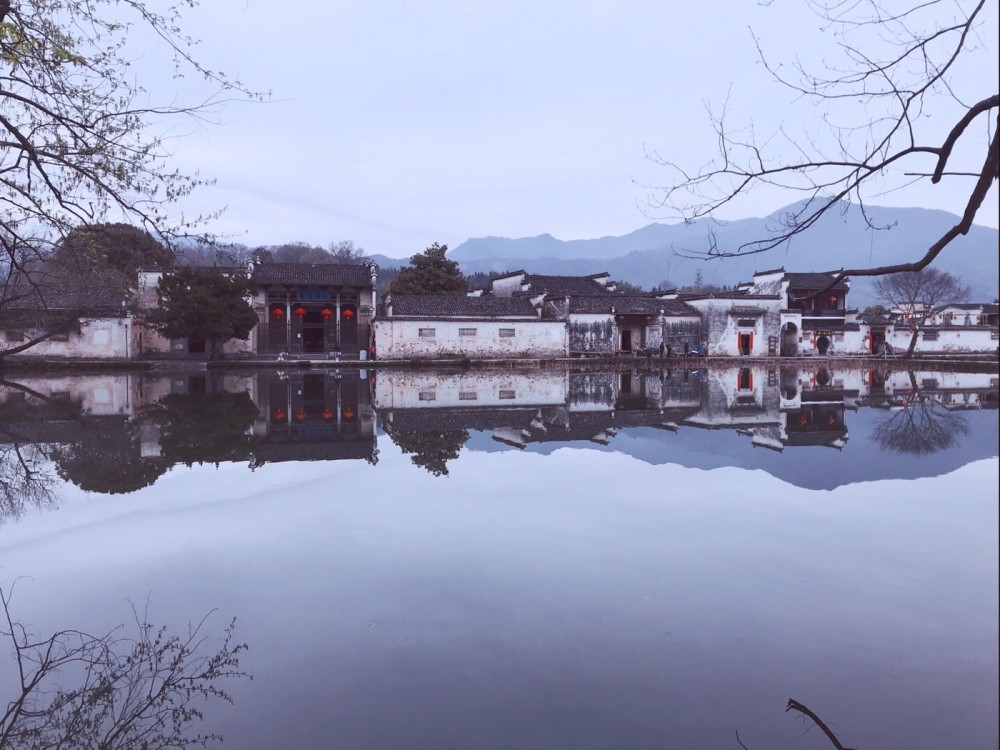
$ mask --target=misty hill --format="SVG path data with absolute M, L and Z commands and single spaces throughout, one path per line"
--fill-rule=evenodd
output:
M 918 259 L 932 242 L 960 219 L 945 211 L 914 208 L 865 207 L 873 224 L 891 228 L 873 231 L 866 224 L 857 206 L 845 204 L 844 210 L 829 211 L 819 222 L 785 247 L 756 255 L 712 260 L 683 257 L 707 250 L 711 233 L 721 250 L 732 250 L 745 243 L 774 235 L 777 218 L 796 209 L 796 203 L 767 217 L 745 219 L 722 223 L 706 220 L 683 224 L 652 224 L 620 237 L 563 241 L 546 234 L 537 237 L 513 239 L 495 237 L 471 238 L 449 252 L 449 257 L 460 262 L 465 273 L 526 269 L 534 273 L 580 275 L 608 271 L 613 277 L 649 288 L 669 282 L 675 285 L 692 284 L 699 269 L 706 284 L 731 285 L 750 279 L 754 272 L 779 267 L 792 271 L 821 271 L 905 262 Z M 995 229 L 975 225 L 969 234 L 951 243 L 934 262 L 934 267 L 956 274 L 972 287 L 977 300 L 992 300 L 997 296 L 1000 279 L 998 264 L 999 232 Z M 867 279 L 856 279 L 852 284 L 851 306 L 862 306 L 874 302 Z

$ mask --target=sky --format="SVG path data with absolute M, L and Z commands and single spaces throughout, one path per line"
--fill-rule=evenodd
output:
M 358 2 L 300 0 L 283 13 L 261 0 L 213 0 L 186 13 L 185 29 L 200 40 L 200 59 L 271 95 L 266 104 L 233 103 L 210 116 L 216 123 L 173 124 L 173 165 L 216 180 L 182 205 L 187 212 L 227 209 L 208 229 L 250 246 L 299 241 L 322 245 L 349 239 L 369 252 L 404 258 L 437 241 L 455 246 L 470 237 L 552 235 L 565 240 L 625 234 L 656 220 L 677 221 L 677 216 L 645 207 L 650 186 L 668 181 L 668 170 L 646 158 L 650 150 L 693 170 L 715 157 L 716 147 L 708 113 L 727 105 L 731 127 L 750 126 L 764 139 L 782 127 L 798 141 L 812 140 L 828 150 L 821 111 L 774 82 L 757 58 L 752 29 L 766 54 L 787 66 L 798 58 L 815 69 L 839 59 L 831 35 L 801 0 L 776 0 L 768 5 L 732 0 L 705 3 L 537 1 L 473 2 L 393 0 Z M 988 3 L 987 15 L 955 83 L 959 95 L 974 102 L 997 91 L 996 3 Z M 899 174 L 879 179 L 869 200 L 877 204 L 962 210 L 971 182 L 967 177 L 900 190 Z M 801 197 L 785 190 L 757 191 L 718 214 L 725 219 L 765 215 Z M 186 97 L 196 81 L 169 81 L 149 86 L 154 95 Z M 997 227 L 997 190 L 995 186 L 977 222 Z M 135 69 L 156 71 L 166 60 L 144 51 Z M 949 111 L 922 123 L 943 133 Z M 863 108 L 833 115 L 844 121 L 873 114 Z M 981 145 L 986 137 L 986 118 L 979 118 L 973 139 Z M 790 154 L 781 138 L 769 141 L 775 154 Z M 873 47 L 886 54 L 884 41 Z

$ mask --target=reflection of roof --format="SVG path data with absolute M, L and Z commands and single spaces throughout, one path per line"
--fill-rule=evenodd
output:
M 610 313 L 613 307 L 616 314 L 635 314 L 658 315 L 662 310 L 664 315 L 678 317 L 699 317 L 698 311 L 678 299 L 660 299 L 647 296 L 608 294 L 570 297 L 569 312 L 581 314 Z
M 367 266 L 355 264 L 307 264 L 285 263 L 263 263 L 255 268 L 253 275 L 254 282 L 260 285 L 274 285 L 278 284 L 306 286 L 340 286 L 371 287 L 371 274 Z
M 350 459 L 363 459 L 371 462 L 374 456 L 375 440 L 372 435 L 364 439 L 347 441 L 342 440 L 310 442 L 295 441 L 287 442 L 263 442 L 256 445 L 253 451 L 255 462 L 258 465 L 268 462 L 305 461 L 324 461 Z
M 951 303 L 939 307 L 937 311 L 943 311 L 952 309 L 963 310 L 981 310 L 986 311 L 987 308 L 992 307 L 995 312 L 997 308 L 997 305 L 991 305 L 980 303 Z
M 388 300 L 391 307 L 392 317 L 410 316 L 429 317 L 496 317 L 538 319 L 537 311 L 526 297 L 515 297 L 511 298 L 490 296 L 475 297 L 434 295 L 391 295 Z
M 849 286 L 846 280 L 841 280 L 836 284 L 831 286 L 831 283 L 835 277 L 834 275 L 825 273 L 785 273 L 784 280 L 788 281 L 790 288 L 824 289 L 829 288 L 835 290 L 847 290 Z
M 577 277 L 571 276 L 557 276 L 526 274 L 525 281 L 529 284 L 531 293 L 535 294 L 545 292 L 551 295 L 588 295 L 601 294 L 608 295 L 613 294 L 601 283 L 597 282 L 594 278 L 603 278 L 606 274 L 599 274 L 592 276 Z
M 846 440 L 847 436 L 847 431 L 842 428 L 828 431 L 793 431 L 789 429 L 787 437 L 784 441 L 785 445 L 792 446 L 829 446 L 838 441 Z
M 42 285 L 34 286 L 24 284 L 4 289 L 0 294 L 0 304 L 6 310 L 43 310 L 77 311 L 92 314 L 121 314 L 123 298 L 122 291 L 107 287 L 94 287 L 83 289 L 69 289 Z
M 521 408 L 497 408 L 485 407 L 467 408 L 451 407 L 449 408 L 416 408 L 391 410 L 391 426 L 383 422 L 383 429 L 390 433 L 402 431 L 407 432 L 428 432 L 469 429 L 476 430 L 486 430 L 501 427 L 527 427 L 538 413 L 537 407 Z

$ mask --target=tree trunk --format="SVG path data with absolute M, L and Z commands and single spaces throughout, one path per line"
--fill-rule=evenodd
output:
M 919 327 L 914 323 L 912 330 L 911 339 L 906 352 L 903 356 L 903 359 L 907 359 L 911 358 L 915 350 L 919 331 Z

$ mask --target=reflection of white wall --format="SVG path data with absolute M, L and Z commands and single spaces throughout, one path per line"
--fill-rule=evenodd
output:
M 131 416 L 133 412 L 133 402 L 131 394 L 132 376 L 120 374 L 76 376 L 72 375 L 56 377 L 16 377 L 16 382 L 50 399 L 57 399 L 67 396 L 74 402 L 78 401 L 84 414 L 92 416 Z M 7 392 L 19 392 L 15 388 Z
M 566 372 L 561 371 L 524 373 L 484 371 L 448 374 L 430 372 L 385 370 L 379 372 L 375 387 L 375 405 L 377 409 L 418 408 L 509 406 L 545 406 L 565 404 L 567 396 Z

